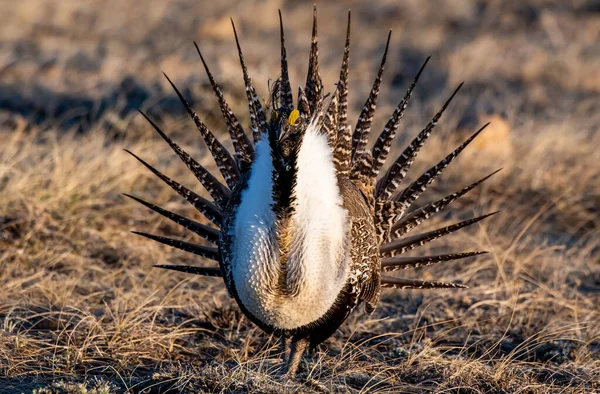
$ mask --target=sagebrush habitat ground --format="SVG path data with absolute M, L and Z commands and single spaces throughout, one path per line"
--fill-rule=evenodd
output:
M 327 90 L 333 90 L 342 56 L 347 8 L 353 9 L 350 100 L 354 120 L 368 93 L 390 28 L 393 34 L 374 130 L 380 130 L 427 54 L 433 56 L 402 122 L 396 153 L 420 130 L 458 83 L 467 82 L 418 158 L 411 177 L 439 160 L 480 125 L 492 119 L 491 127 L 426 192 L 428 202 L 456 190 L 503 166 L 501 172 L 454 204 L 448 213 L 437 215 L 431 227 L 495 210 L 502 212 L 485 222 L 418 250 L 419 255 L 434 250 L 489 250 L 490 255 L 407 272 L 411 277 L 463 281 L 471 289 L 439 291 L 385 290 L 375 314 L 355 313 L 335 335 L 302 361 L 297 380 L 279 380 L 278 344 L 245 319 L 219 280 L 153 270 L 156 263 L 198 264 L 199 260 L 129 233 L 132 229 L 193 239 L 189 233 L 121 195 L 127 192 L 199 219 L 195 211 L 122 150 L 130 149 L 174 178 L 201 191 L 192 175 L 134 109 L 145 108 L 175 140 L 206 165 L 213 166 L 199 135 L 160 73 L 170 75 L 213 130 L 223 136 L 225 128 L 192 41 L 197 41 L 238 116 L 248 125 L 242 78 L 228 17 L 234 17 L 252 78 L 262 97 L 267 96 L 267 80 L 279 77 L 278 7 L 282 9 L 294 86 L 303 82 L 306 73 L 312 3 L 296 1 L 129 1 L 23 0 L 0 2 L 0 393 L 320 392 L 453 393 L 592 393 L 600 391 L 600 6 L 597 1 L 430 1 L 324 2 L 319 4 L 319 33 L 322 74 Z

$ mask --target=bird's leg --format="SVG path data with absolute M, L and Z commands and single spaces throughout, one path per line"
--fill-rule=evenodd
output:
M 303 338 L 297 341 L 292 341 L 289 355 L 286 361 L 285 370 L 285 376 L 290 378 L 295 376 L 301 358 L 309 344 L 309 338 Z
M 285 360 L 290 352 L 290 339 L 284 336 L 282 336 L 280 340 L 280 351 L 282 359 Z

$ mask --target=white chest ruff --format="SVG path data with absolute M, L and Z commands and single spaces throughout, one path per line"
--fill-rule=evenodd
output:
M 294 207 L 295 211 L 290 223 L 292 238 L 287 262 L 286 291 L 279 288 L 277 278 L 281 264 L 276 234 L 275 215 L 272 210 L 273 168 L 269 145 L 265 134 L 256 147 L 256 158 L 252 167 L 247 189 L 243 193 L 232 230 L 233 276 L 234 285 L 239 298 L 248 311 L 265 323 L 281 329 L 294 329 L 311 323 L 322 317 L 332 306 L 347 280 L 349 268 L 347 211 L 343 208 L 329 146 L 325 137 L 309 127 L 304 138 L 298 157 Z

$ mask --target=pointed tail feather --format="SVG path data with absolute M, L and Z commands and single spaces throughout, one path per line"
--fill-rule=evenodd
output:
M 187 273 L 204 276 L 215 277 L 224 277 L 220 267 L 199 267 L 195 266 L 173 265 L 153 265 L 153 267 L 177 271 Z
M 340 87 L 338 85 L 330 102 L 324 117 L 323 127 L 323 131 L 328 134 L 329 138 L 330 146 L 334 147 L 337 140 L 337 124 L 339 105 Z
M 407 269 L 422 267 L 444 262 L 462 259 L 474 256 L 476 256 L 489 253 L 486 251 L 477 251 L 475 252 L 471 252 L 430 256 L 407 257 L 401 256 L 390 257 L 382 259 L 382 271 L 386 272 Z
M 415 181 L 410 184 L 407 188 L 396 196 L 394 200 L 403 202 L 409 207 L 427 188 L 429 184 L 435 180 L 452 161 L 489 125 L 489 123 L 487 123 L 451 153 L 436 165 L 432 167 L 423 174 Z
M 236 44 L 244 78 L 246 95 L 248 101 L 252 132 L 254 143 L 257 143 L 263 130 L 266 130 L 267 124 L 265 114 L 257 94 L 248 73 L 239 41 L 236 29 L 232 18 L 231 21 L 234 33 Z
M 195 233 L 210 242 L 216 244 L 219 242 L 219 230 L 187 218 L 162 208 L 158 206 L 131 195 L 125 193 L 124 195 L 134 200 L 174 222 Z
M 348 108 L 348 77 L 349 65 L 350 43 L 350 34 L 351 12 L 348 10 L 348 18 L 344 53 L 340 73 L 338 85 L 339 92 L 339 113 L 337 129 L 338 129 L 338 140 L 344 139 L 341 136 L 348 130 L 347 126 Z M 348 136 L 349 141 L 352 136 Z
M 486 218 L 496 214 L 498 211 L 460 222 L 452 225 L 428 232 L 404 238 L 396 239 L 380 247 L 380 252 L 385 255 L 390 254 L 401 254 L 430 242 L 451 233 L 476 223 Z
M 336 144 L 334 148 L 333 160 L 339 175 L 349 175 L 351 169 L 350 164 L 352 149 L 352 131 L 347 121 L 348 115 L 348 79 L 349 65 L 350 43 L 351 12 L 349 10 L 344 53 L 340 73 L 339 83 L 338 84 L 340 91 L 338 124 L 338 135 L 336 140 Z
M 386 44 L 378 72 L 367 100 L 359 116 L 352 138 L 352 154 L 351 163 L 354 161 L 358 153 L 362 152 L 368 142 L 372 121 L 375 113 L 378 95 L 379 94 L 382 76 L 384 70 L 391 37 L 391 29 L 388 35 Z
M 293 100 L 293 94 L 289 77 L 289 73 L 287 60 L 287 56 L 285 46 L 284 32 L 281 9 L 279 11 L 280 29 L 281 51 L 281 71 L 280 94 L 280 100 L 281 106 L 287 114 L 291 113 L 294 109 Z
M 399 237 L 405 234 L 415 228 L 434 214 L 439 212 L 442 210 L 454 201 L 464 195 L 501 170 L 501 168 L 485 177 L 465 187 L 459 191 L 451 194 L 441 199 L 431 203 L 410 213 L 392 226 L 394 237 Z
M 227 128 L 235 150 L 237 158 L 241 162 L 251 163 L 253 159 L 254 151 L 253 147 L 251 143 L 238 120 L 231 110 L 221 91 L 207 65 L 203 57 L 197 44 L 194 41 L 194 44 L 200 57 L 214 92 L 218 100 L 222 114 L 225 119 Z
M 182 185 L 166 176 L 137 156 L 128 150 L 124 150 L 134 157 L 154 174 L 167 184 L 187 201 L 191 204 L 209 220 L 217 225 L 221 225 L 222 214 L 221 210 L 211 202 L 198 195 Z
M 240 171 L 235 161 L 227 150 L 208 129 L 195 112 L 171 80 L 165 75 L 166 78 L 174 90 L 179 99 L 184 106 L 194 122 L 198 130 L 202 136 L 222 175 L 230 189 L 234 188 L 240 178 Z
M 457 283 L 451 283 L 430 281 L 426 281 L 406 279 L 398 278 L 387 276 L 381 276 L 381 283 L 382 287 L 387 287 L 399 289 L 429 289 L 452 288 L 468 288 L 467 286 Z
M 219 255 L 218 248 L 199 245 L 188 242 L 183 241 L 141 232 L 136 231 L 132 231 L 132 233 L 145 237 L 172 247 L 178 249 L 212 260 L 219 261 Z
M 431 57 L 432 56 L 428 56 L 407 90 L 403 99 L 398 105 L 379 136 L 372 149 L 372 153 L 374 160 L 371 175 L 374 179 L 377 177 L 382 166 L 384 165 L 390 150 L 400 122 L 407 107 L 408 102 L 417 83 L 424 69 Z
M 180 158 L 217 203 L 222 204 L 228 200 L 231 194 L 230 190 L 222 184 L 206 169 L 184 151 L 165 134 L 146 114 L 139 110 L 140 114 L 149 122 L 158 133 L 170 146 L 173 150 Z
M 384 199 L 389 199 L 398 187 L 404 178 L 408 170 L 411 166 L 417 154 L 426 141 L 445 110 L 463 85 L 462 82 L 452 94 L 448 100 L 444 104 L 440 110 L 432 119 L 429 123 L 416 137 L 396 160 L 383 177 L 378 182 L 376 194 L 377 198 Z
M 313 9 L 313 21 L 312 34 L 311 47 L 309 59 L 309 64 L 305 88 L 306 97 L 309 104 L 310 114 L 302 114 L 304 115 L 308 115 L 312 114 L 317 106 L 319 101 L 322 100 L 322 84 L 319 72 L 318 49 L 317 20 L 317 10 L 315 5 Z

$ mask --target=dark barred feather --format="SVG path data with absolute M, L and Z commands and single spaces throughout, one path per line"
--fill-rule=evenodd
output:
M 337 125 L 339 105 L 340 89 L 339 85 L 338 85 L 333 95 L 333 97 L 324 116 L 323 127 L 323 132 L 328 134 L 331 146 L 335 146 L 337 139 Z
M 222 277 L 223 275 L 221 269 L 218 267 L 198 267 L 194 266 L 172 265 L 154 265 L 153 267 L 171 270 L 187 273 L 204 276 L 217 277 Z
M 472 252 L 461 253 L 430 256 L 404 257 L 404 256 L 387 257 L 382 259 L 382 267 L 383 271 L 392 271 L 415 268 L 432 265 L 438 263 L 462 259 L 470 257 L 488 253 L 487 251 L 478 251 Z
M 404 238 L 396 239 L 381 246 L 380 251 L 382 255 L 395 254 L 401 254 L 416 248 L 441 237 L 476 223 L 499 212 L 494 212 L 461 222 L 452 225 L 428 232 Z
M 407 107 L 408 102 L 417 83 L 421 75 L 431 56 L 428 56 L 418 72 L 413 81 L 407 90 L 403 99 L 398 105 L 382 131 L 372 149 L 372 153 L 374 160 L 371 175 L 374 179 L 377 177 L 381 168 L 385 163 L 394 139 L 400 122 Z
M 385 236 L 392 225 L 400 219 L 406 211 L 408 207 L 404 203 L 396 201 L 386 200 L 388 201 L 376 201 L 375 206 L 375 225 L 379 232 L 378 235 L 381 244 L 387 237 Z
M 219 257 L 219 253 L 217 248 L 207 246 L 199 245 L 188 242 L 183 241 L 141 232 L 136 231 L 132 231 L 132 233 L 145 237 L 172 247 L 178 249 L 209 259 L 213 260 L 218 261 Z
M 399 289 L 429 289 L 452 288 L 468 288 L 467 286 L 457 283 L 450 283 L 430 281 L 413 280 L 409 279 L 404 279 L 386 276 L 381 276 L 381 286 Z
M 460 190 L 434 202 L 430 203 L 425 206 L 414 211 L 394 224 L 392 230 L 395 238 L 400 237 L 416 227 L 435 213 L 438 213 L 454 201 L 464 195 L 501 170 L 497 170 L 484 178 L 469 185 Z
M 234 188 L 240 179 L 240 172 L 238 167 L 234 160 L 228 151 L 208 129 L 188 103 L 180 92 L 166 74 L 164 74 L 166 78 L 176 93 L 179 99 L 182 103 L 191 117 L 204 140 L 216 163 L 218 168 L 230 189 Z
M 197 44 L 195 42 L 194 44 L 200 57 L 214 92 L 218 100 L 221 111 L 226 123 L 227 128 L 235 150 L 237 158 L 241 162 L 252 163 L 254 151 L 252 144 L 245 133 L 241 125 L 231 110 L 218 85 L 208 67 L 203 57 Z
M 390 30 L 378 72 L 367 100 L 360 114 L 352 137 L 352 153 L 351 164 L 357 155 L 363 151 L 368 141 L 372 122 L 375 113 L 383 72 L 384 70 L 391 37 L 391 30 Z
M 279 11 L 280 29 L 281 51 L 281 67 L 280 90 L 279 98 L 280 100 L 280 105 L 285 113 L 288 114 L 294 109 L 293 102 L 293 94 L 289 77 L 288 65 L 287 60 L 287 56 L 285 46 L 284 31 L 281 11 Z
M 340 96 L 339 100 L 338 134 L 334 148 L 333 162 L 340 175 L 348 175 L 350 171 L 351 150 L 352 136 L 352 130 L 348 123 L 348 77 L 349 69 L 350 37 L 351 14 L 349 10 L 348 17 L 345 46 L 338 85 Z
M 463 84 L 462 82 L 456 89 L 451 96 L 445 103 L 440 110 L 432 119 L 429 123 L 416 137 L 396 160 L 388 170 L 382 179 L 379 180 L 376 190 L 376 197 L 380 199 L 389 199 L 395 192 L 411 166 L 418 152 L 430 135 L 433 129 L 452 100 L 461 88 Z
M 220 225 L 222 217 L 222 213 L 220 209 L 211 202 L 202 197 L 180 184 L 166 176 L 140 158 L 128 150 L 124 150 L 135 158 L 153 173 L 167 184 L 187 201 L 191 204 L 209 220 L 217 225 Z
M 417 180 L 413 182 L 403 191 L 396 196 L 394 200 L 403 202 L 407 205 L 411 205 L 426 189 L 429 184 L 435 180 L 452 161 L 489 125 L 489 123 L 487 123 L 451 153 L 447 156 L 444 159 L 421 175 Z
M 304 89 L 300 85 L 298 88 L 298 109 L 302 116 L 304 116 L 308 117 L 310 112 L 310 106 L 305 93 Z
M 349 65 L 350 43 L 351 12 L 348 10 L 348 16 L 346 36 L 344 52 L 338 85 L 339 93 L 339 106 L 338 129 L 338 136 L 339 136 L 347 131 L 348 103 L 348 79 Z
M 312 31 L 311 48 L 309 58 L 309 63 L 305 88 L 306 97 L 309 104 L 310 113 L 302 114 L 305 115 L 312 115 L 320 101 L 322 100 L 322 84 L 319 72 L 318 49 L 317 18 L 316 4 L 313 9 L 313 22 Z
M 262 130 L 265 130 L 267 125 L 265 114 L 257 94 L 248 73 L 239 41 L 236 29 L 232 18 L 231 20 L 232 26 L 234 33 L 237 48 L 244 79 L 246 96 L 247 96 L 250 116 L 252 133 L 254 142 L 258 142 Z
M 164 209 L 158 206 L 131 195 L 125 193 L 124 195 L 134 200 L 165 217 L 200 236 L 210 242 L 216 244 L 219 242 L 219 230 L 187 218 L 180 215 Z
M 163 138 L 186 165 L 215 201 L 222 206 L 228 201 L 231 194 L 230 190 L 222 184 L 204 167 L 191 157 L 175 143 L 145 114 L 141 111 L 138 112 L 150 123 L 158 134 Z

